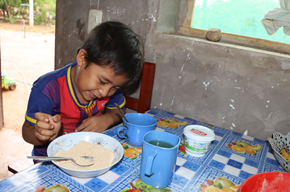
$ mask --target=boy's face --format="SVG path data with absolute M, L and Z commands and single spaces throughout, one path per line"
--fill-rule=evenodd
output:
M 81 102 L 88 102 L 94 99 L 99 98 L 110 96 L 112 96 L 121 86 L 125 84 L 128 80 L 129 79 L 124 76 L 116 75 L 113 69 L 107 66 L 103 67 L 100 66 L 93 63 L 91 63 L 88 67 L 86 61 L 83 63 L 78 64 L 78 66 L 76 70 L 75 83 L 76 88 L 78 93 L 78 96 Z

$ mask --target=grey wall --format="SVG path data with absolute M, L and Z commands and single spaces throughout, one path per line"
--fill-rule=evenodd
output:
M 165 31 L 168 23 L 168 31 L 172 33 L 173 29 L 171 24 L 176 23 L 180 26 L 181 20 L 172 21 L 172 15 L 176 9 L 164 6 L 164 1 L 154 0 L 76 0 L 72 1 L 57 1 L 55 69 L 59 68 L 75 60 L 77 50 L 82 43 L 87 33 L 88 14 L 90 9 L 98 9 L 103 11 L 103 21 L 117 20 L 129 25 L 132 29 L 143 37 L 145 45 L 145 60 L 157 64 L 151 108 L 155 107 L 181 115 L 229 129 L 242 133 L 249 129 L 249 135 L 262 139 L 272 135 L 275 130 L 285 134 L 289 131 L 290 120 L 289 115 L 290 101 L 290 73 L 289 56 L 280 54 L 220 43 L 214 43 L 202 39 L 183 37 L 176 35 L 163 34 L 159 31 Z M 180 12 L 186 12 L 186 1 L 181 0 L 180 7 Z M 168 16 L 171 20 L 165 20 L 163 13 L 168 9 L 172 14 Z M 133 95 L 138 97 L 138 91 Z

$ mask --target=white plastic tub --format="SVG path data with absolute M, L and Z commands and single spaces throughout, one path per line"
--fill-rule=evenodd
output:
M 184 142 L 186 153 L 192 156 L 199 157 L 201 157 L 205 155 L 211 143 L 215 138 L 215 136 L 214 132 L 210 129 L 204 126 L 196 125 L 189 125 L 184 128 L 184 138 L 185 138 Z

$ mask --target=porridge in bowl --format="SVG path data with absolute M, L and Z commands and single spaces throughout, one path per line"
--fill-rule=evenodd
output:
M 77 152 L 77 156 L 94 156 L 93 152 L 96 145 L 100 145 L 106 149 L 107 149 L 109 154 L 113 151 L 113 157 L 108 157 L 114 160 L 98 160 L 100 158 L 104 158 L 102 154 L 95 154 L 94 164 L 98 164 L 98 161 L 101 162 L 108 161 L 107 167 L 101 168 L 96 168 L 92 166 L 88 167 L 82 167 L 81 171 L 79 168 L 75 169 L 65 167 L 59 164 L 58 165 L 59 161 L 53 160 L 52 162 L 60 169 L 69 175 L 81 178 L 89 178 L 98 176 L 105 173 L 122 160 L 124 153 L 123 147 L 119 141 L 111 136 L 105 134 L 93 132 L 76 132 L 74 133 L 66 134 L 59 137 L 53 140 L 48 146 L 47 151 L 48 157 L 53 157 L 61 150 L 68 152 L 72 148 L 84 142 L 88 142 L 89 146 L 92 144 L 92 149 L 86 146 Z M 70 159 L 67 163 L 73 163 Z
M 94 159 L 94 164 L 90 166 L 86 167 L 80 167 L 70 160 L 67 160 L 57 161 L 57 164 L 64 167 L 71 169 L 78 170 L 91 170 L 100 169 L 109 166 L 113 163 L 114 153 L 110 150 L 98 144 L 93 144 L 89 142 L 83 140 L 71 148 L 67 151 L 65 151 L 61 149 L 54 155 L 57 157 L 70 157 L 74 159 L 80 164 L 84 164 L 87 162 L 82 162 L 82 160 L 79 156 L 92 156 Z

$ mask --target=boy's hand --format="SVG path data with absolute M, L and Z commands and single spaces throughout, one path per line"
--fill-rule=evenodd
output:
M 102 116 L 92 116 L 84 120 L 83 121 L 81 125 L 76 129 L 76 132 L 93 132 L 97 132 L 101 133 L 107 129 L 109 127 L 108 122 L 105 121 L 102 114 Z
M 51 115 L 39 112 L 35 114 L 35 117 L 37 121 L 35 127 L 35 137 L 41 141 L 51 141 L 56 138 L 60 130 L 61 126 L 61 116 L 59 115 L 51 116 Z
M 105 110 L 105 114 L 98 116 L 92 116 L 84 120 L 83 121 L 81 125 L 76 129 L 76 132 L 86 131 L 89 132 L 97 132 L 101 133 L 105 131 L 110 127 L 114 125 L 116 125 L 120 123 L 122 119 L 121 120 L 121 116 L 118 110 L 116 109 L 112 109 L 114 110 Z M 125 109 L 121 109 L 123 110 L 124 113 L 125 111 Z

